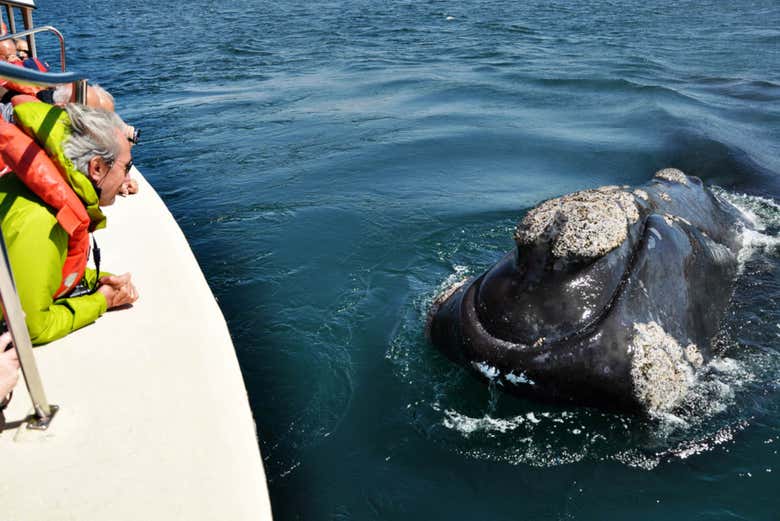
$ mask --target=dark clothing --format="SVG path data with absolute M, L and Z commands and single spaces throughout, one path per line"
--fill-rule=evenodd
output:
M 40 61 L 38 58 L 30 57 L 23 61 L 23 66 L 28 69 L 37 70 L 41 72 L 49 72 L 50 67 L 49 67 L 48 63 Z

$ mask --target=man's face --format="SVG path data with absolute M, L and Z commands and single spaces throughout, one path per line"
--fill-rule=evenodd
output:
M 99 206 L 105 206 L 112 205 L 124 182 L 129 179 L 129 170 L 128 165 L 132 164 L 132 159 L 130 149 L 130 144 L 120 131 L 116 129 L 115 134 L 120 147 L 120 151 L 113 164 L 107 164 L 101 157 L 95 157 L 90 163 L 90 175 L 95 185 L 100 190 L 99 201 Z
M 12 40 L 4 40 L 0 42 L 0 60 L 10 62 L 18 62 L 20 61 L 17 54 L 16 46 Z
M 20 60 L 26 60 L 29 56 L 29 51 L 28 46 L 26 41 L 22 40 L 16 42 L 17 54 Z

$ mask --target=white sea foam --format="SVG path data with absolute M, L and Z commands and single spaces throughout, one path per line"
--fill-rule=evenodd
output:
M 712 450 L 716 446 L 721 445 L 734 439 L 735 433 L 743 429 L 747 424 L 747 422 L 742 422 L 735 426 L 722 428 L 705 439 L 691 441 L 669 451 L 669 454 L 675 456 L 680 459 L 687 459 L 688 457 Z
M 772 199 L 760 196 L 729 192 L 719 187 L 713 187 L 713 192 L 719 197 L 724 199 L 739 209 L 754 227 L 760 230 L 764 230 L 768 227 L 776 226 L 780 226 L 780 204 Z
M 443 302 L 458 290 L 469 278 L 469 268 L 461 265 L 454 265 L 453 268 L 454 271 L 439 285 L 432 295 L 427 300 L 426 309 L 434 302 Z
M 743 246 L 738 258 L 741 273 L 745 265 L 756 253 L 764 253 L 775 256 L 780 252 L 780 236 L 767 230 L 780 228 L 780 205 L 772 199 L 759 196 L 728 192 L 718 187 L 714 187 L 713 192 L 719 197 L 730 203 L 741 212 L 750 225 L 743 230 L 742 237 Z
M 476 418 L 461 414 L 451 409 L 446 409 L 444 413 L 443 425 L 447 428 L 457 431 L 465 436 L 469 436 L 476 432 L 491 432 L 506 433 L 515 430 L 527 421 L 525 417 L 521 415 L 506 419 L 496 418 L 486 415 L 480 418 Z
M 528 377 L 522 372 L 516 375 L 513 371 L 504 376 L 505 380 L 517 386 L 518 385 L 526 384 L 529 385 L 535 385 L 534 381 Z
M 780 237 L 766 234 L 757 230 L 745 229 L 742 234 L 743 248 L 739 255 L 738 259 L 741 265 L 751 259 L 755 254 L 760 252 L 775 255 L 780 251 Z
M 500 373 L 498 369 L 484 362 L 472 362 L 472 366 L 489 380 L 493 380 L 497 378 Z

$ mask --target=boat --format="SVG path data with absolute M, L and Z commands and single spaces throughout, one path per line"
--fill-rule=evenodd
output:
M 240 368 L 224 317 L 180 228 L 155 190 L 134 166 L 132 174 L 139 184 L 139 192 L 105 209 L 109 226 L 96 233 L 102 252 L 102 266 L 117 272 L 130 271 L 141 298 L 130 308 L 108 312 L 92 324 L 50 344 L 30 349 L 29 342 L 12 280 L 0 284 L 4 311 L 22 362 L 26 386 L 20 382 L 0 424 L 0 453 L 4 479 L 0 481 L 3 519 L 154 520 L 271 520 L 272 514 L 256 430 Z M 33 27 L 34 0 L 1 0 L 10 33 L 0 38 L 28 37 L 31 54 L 36 55 L 35 35 L 44 31 L 59 34 L 53 27 Z M 65 69 L 64 40 L 60 42 L 62 71 L 48 74 L 0 63 L 0 77 L 40 85 L 70 82 L 82 89 L 86 79 Z M 23 19 L 25 29 L 17 30 L 15 17 Z

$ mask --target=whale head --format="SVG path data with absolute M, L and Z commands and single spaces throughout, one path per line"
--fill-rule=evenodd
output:
M 733 289 L 739 245 L 739 219 L 735 210 L 708 191 L 699 180 L 672 168 L 659 171 L 650 182 L 638 188 L 610 186 L 577 192 L 546 201 L 529 211 L 515 227 L 515 249 L 481 275 L 447 292 L 433 304 L 429 330 L 430 340 L 452 358 L 473 367 L 492 367 L 491 377 L 505 382 L 507 388 L 547 398 L 635 409 L 672 408 L 683 395 L 694 369 L 691 361 L 710 358 L 709 340 L 715 335 Z

